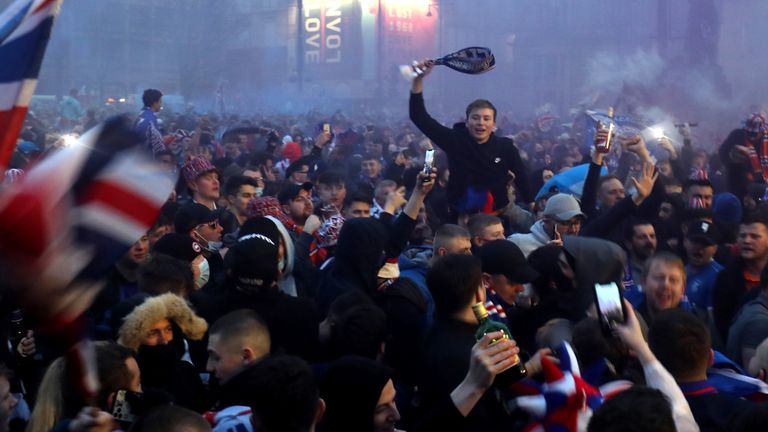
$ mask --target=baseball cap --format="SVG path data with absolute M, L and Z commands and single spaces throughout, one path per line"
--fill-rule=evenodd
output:
M 482 263 L 482 271 L 489 274 L 500 274 L 506 276 L 508 280 L 512 282 L 523 283 L 531 282 L 537 279 L 539 275 L 528 263 L 519 247 L 513 242 L 506 240 L 497 240 L 484 244 L 480 249 L 480 256 Z
M 187 234 L 196 227 L 200 225 L 212 222 L 218 219 L 216 213 L 200 203 L 190 203 L 181 207 L 177 213 L 174 220 L 174 228 L 176 233 Z
M 717 229 L 713 223 L 706 220 L 697 220 L 689 223 L 687 226 L 686 238 L 691 241 L 696 241 L 704 243 L 708 245 L 714 245 L 718 243 L 719 237 Z
M 168 255 L 186 262 L 192 262 L 196 257 L 202 253 L 202 247 L 188 235 L 177 233 L 168 233 L 159 239 L 155 244 L 153 248 L 153 252 Z
M 552 217 L 560 221 L 566 221 L 576 216 L 586 217 L 581 211 L 579 203 L 574 197 L 568 194 L 558 193 L 548 199 L 546 203 L 543 215 Z
M 306 182 L 300 185 L 292 184 L 286 186 L 277 196 L 279 202 L 284 205 L 289 203 L 292 200 L 296 198 L 301 190 L 311 191 L 314 185 L 310 182 Z

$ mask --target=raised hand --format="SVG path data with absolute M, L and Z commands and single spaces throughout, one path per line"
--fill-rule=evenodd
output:
M 630 137 L 620 137 L 619 139 L 622 144 L 627 151 L 633 153 L 637 154 L 644 163 L 652 163 L 649 152 L 647 148 L 646 143 L 640 135 L 635 135 Z
M 432 60 L 427 59 L 423 59 L 421 62 L 417 62 L 412 68 L 416 74 L 416 77 L 413 79 L 412 84 L 411 92 L 417 94 L 423 92 L 423 79 L 430 74 L 434 65 Z
M 633 200 L 637 206 L 644 201 L 650 194 L 657 179 L 658 179 L 659 173 L 655 171 L 655 166 L 649 163 L 644 163 L 641 172 L 640 180 L 633 177 L 631 179 L 637 191 L 633 195 Z
M 665 136 L 662 136 L 662 137 L 658 139 L 658 144 L 668 152 L 671 160 L 676 160 L 677 158 L 677 153 L 675 148 L 669 138 Z
M 417 174 L 417 179 L 415 192 L 425 196 L 432 190 L 435 184 L 437 175 L 437 168 L 432 168 L 431 174 L 429 174 L 428 181 L 424 181 L 428 176 L 422 171 Z

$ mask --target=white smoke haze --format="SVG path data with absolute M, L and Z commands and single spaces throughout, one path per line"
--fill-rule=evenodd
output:
M 520 125 L 531 121 L 537 108 L 549 103 L 561 123 L 569 123 L 580 109 L 602 109 L 615 105 L 618 113 L 641 113 L 656 121 L 700 123 L 693 131 L 697 144 L 709 147 L 768 100 L 768 89 L 762 76 L 768 65 L 760 41 L 768 39 L 768 5 L 765 0 L 680 0 L 620 2 L 613 0 L 489 0 L 475 1 L 453 0 L 303 0 L 304 5 L 344 5 L 343 23 L 357 22 L 356 29 L 341 35 L 349 63 L 338 69 L 324 69 L 302 63 L 302 38 L 317 42 L 307 32 L 296 0 L 65 0 L 43 63 L 37 94 L 57 98 L 75 88 L 94 103 L 137 94 L 151 86 L 174 96 L 182 107 L 192 103 L 198 112 L 217 112 L 223 109 L 216 92 L 221 88 L 225 113 L 301 114 L 315 110 L 328 114 L 340 110 L 350 115 L 366 114 L 373 118 L 407 118 L 408 84 L 399 77 L 396 65 L 426 57 L 438 57 L 468 46 L 487 46 L 496 54 L 496 69 L 484 75 L 464 75 L 443 67 L 435 70 L 424 85 L 429 110 L 440 120 L 448 123 L 463 118 L 463 108 L 475 98 L 488 98 Z M 387 54 L 389 39 L 377 40 L 377 4 L 387 7 L 408 7 L 414 26 L 428 28 L 431 42 L 390 65 L 376 63 L 383 58 L 394 57 L 401 48 L 394 48 Z M 0 0 L 1 9 L 14 0 Z
M 588 61 L 587 71 L 588 70 L 587 80 L 583 90 L 588 93 L 598 91 L 616 94 L 621 92 L 627 85 L 650 88 L 657 84 L 666 64 L 655 50 L 649 51 L 640 49 L 631 54 L 612 52 L 600 52 Z

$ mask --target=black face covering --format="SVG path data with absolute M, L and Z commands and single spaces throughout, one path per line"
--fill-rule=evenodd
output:
M 150 346 L 144 345 L 139 347 L 138 353 L 136 358 L 141 372 L 141 378 L 142 386 L 158 388 L 165 388 L 170 380 L 173 371 L 178 360 L 173 346 L 169 344 L 163 345 Z

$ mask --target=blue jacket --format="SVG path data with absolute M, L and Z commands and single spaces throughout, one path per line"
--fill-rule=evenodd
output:
M 426 275 L 430 267 L 430 261 L 433 255 L 433 251 L 431 246 L 419 246 L 408 249 L 400 255 L 398 264 L 400 269 L 400 278 L 404 277 L 412 280 L 419 288 L 426 302 L 426 329 L 430 328 L 433 322 L 435 307 L 434 301 L 426 283 Z
M 165 147 L 162 136 L 160 132 L 159 124 L 155 114 L 150 107 L 144 107 L 135 121 L 134 126 L 134 130 L 141 136 L 144 141 L 146 148 L 151 149 L 154 155 L 159 152 L 165 150 Z

